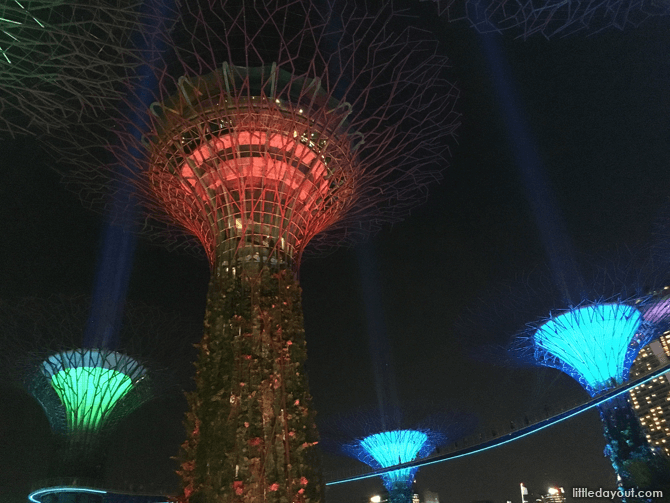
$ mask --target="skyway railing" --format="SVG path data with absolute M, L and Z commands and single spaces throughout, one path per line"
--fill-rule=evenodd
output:
M 571 418 L 625 393 L 638 386 L 646 383 L 670 371 L 670 363 L 669 363 L 609 391 L 586 402 L 552 416 L 529 424 L 525 426 L 477 443 L 473 445 L 467 445 L 467 441 L 454 444 L 444 453 L 438 453 L 418 460 L 381 469 L 374 470 L 362 468 L 358 470 L 356 474 L 351 474 L 346 476 L 330 477 L 326 474 L 327 486 L 341 484 L 376 477 L 400 469 L 426 466 L 460 458 L 489 450 L 512 442 Z

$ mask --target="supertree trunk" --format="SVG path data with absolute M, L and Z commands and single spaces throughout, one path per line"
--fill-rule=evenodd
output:
M 82 479 L 86 481 L 100 481 L 104 479 L 104 474 L 107 457 L 107 450 L 103 448 L 104 444 L 103 439 L 97 438 L 92 439 L 89 435 L 80 436 L 76 435 L 61 435 L 56 440 L 56 455 L 52 463 L 50 473 L 52 477 L 68 479 Z
M 190 410 L 186 420 L 188 439 L 182 446 L 180 475 L 183 483 L 183 500 L 192 503 L 236 502 L 316 502 L 320 500 L 322 489 L 316 444 L 318 440 L 304 369 L 306 355 L 300 287 L 290 269 L 271 270 L 268 266 L 247 264 L 244 269 L 219 266 L 213 273 L 209 289 L 204 332 L 196 368 L 196 391 L 189 395 Z
M 622 503 L 645 503 L 652 502 L 654 498 L 636 497 L 636 491 L 670 489 L 670 465 L 667 459 L 658 453 L 655 453 L 648 443 L 638 420 L 624 397 L 617 397 L 599 407 L 600 414 L 603 424 L 607 441 L 605 452 L 609 458 L 617 475 L 618 483 L 625 495 L 622 499 Z
M 389 490 L 389 503 L 411 503 L 413 498 L 413 491 L 412 484 L 408 484 L 404 482 L 396 482 Z

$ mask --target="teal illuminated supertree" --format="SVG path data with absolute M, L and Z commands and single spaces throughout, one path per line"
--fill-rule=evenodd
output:
M 464 436 L 472 432 L 478 422 L 473 415 L 458 412 L 434 413 L 428 410 L 445 410 L 443 405 L 410 402 L 399 405 L 384 404 L 383 410 L 360 410 L 354 413 L 333 417 L 320 421 L 320 427 L 323 435 L 322 448 L 327 452 L 346 455 L 362 462 L 374 469 L 387 468 L 407 463 L 427 457 L 440 447 L 449 443 L 458 441 Z M 411 503 L 413 495 L 413 484 L 419 467 L 408 467 L 385 472 L 380 477 L 388 493 L 389 503 Z
M 122 326 L 120 347 L 113 348 L 88 348 L 80 346 L 88 309 L 87 302 L 81 299 L 54 298 L 46 300 L 28 299 L 10 304 L 5 302 L 0 303 L 0 326 L 5 337 L 11 377 L 21 379 L 23 385 L 40 403 L 58 440 L 58 450 L 51 476 L 58 477 L 101 480 L 105 459 L 104 442 L 119 422 L 141 405 L 176 383 L 160 365 L 173 364 L 171 353 L 184 355 L 177 347 L 193 333 L 184 322 L 159 310 L 140 306 L 133 306 L 127 310 Z
M 402 429 L 398 430 L 384 431 L 366 436 L 344 446 L 343 451 L 373 468 L 384 468 L 413 461 L 428 456 L 442 443 L 446 442 L 446 436 L 428 429 L 422 430 Z M 412 485 L 418 468 L 405 468 L 386 473 L 380 476 L 389 494 L 389 503 L 408 503 L 412 501 Z
M 629 27 L 636 27 L 649 18 L 657 16 L 665 16 L 670 14 L 670 3 L 664 0 L 433 0 L 438 6 L 438 10 L 452 21 L 465 20 L 481 33 L 510 31 L 524 38 L 539 34 L 547 38 L 564 36 L 579 32 L 590 34 L 610 28 L 622 30 Z
M 656 298 L 652 297 L 643 300 L 594 302 L 585 303 L 558 314 L 553 313 L 549 319 L 532 325 L 528 334 L 517 341 L 520 347 L 525 347 L 527 354 L 535 364 L 559 369 L 577 380 L 593 397 L 624 383 L 627 379 L 634 360 L 640 350 L 667 326 L 667 313 L 658 312 L 666 304 L 660 304 Z M 620 487 L 627 491 L 665 486 L 670 482 L 670 474 L 667 461 L 649 446 L 638 420 L 624 395 L 610 400 L 599 407 L 607 441 L 606 454 L 612 463 Z M 651 501 L 643 498 L 625 497 L 624 501 L 632 502 Z M 645 312 L 653 313 L 645 318 Z

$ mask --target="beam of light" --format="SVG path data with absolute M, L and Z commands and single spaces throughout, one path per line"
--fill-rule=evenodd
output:
M 112 211 L 112 219 L 124 222 L 120 225 L 108 224 L 104 228 L 91 304 L 91 310 L 84 334 L 84 347 L 114 348 L 118 339 L 133 262 L 137 239 L 131 222 L 135 211 L 133 207 L 132 194 L 125 188 L 120 188 L 117 192 Z
M 382 429 L 389 430 L 396 428 L 400 425 L 400 418 L 398 417 L 399 405 L 391 346 L 387 333 L 378 271 L 373 246 L 369 243 L 364 243 L 356 248 L 359 273 L 361 283 L 371 359 Z
M 428 434 L 422 431 L 410 430 L 396 430 L 383 432 L 371 435 L 360 440 L 353 446 L 345 447 L 346 451 L 373 468 L 383 468 L 413 461 L 418 457 L 423 457 L 429 454 L 435 448 L 430 440 Z M 391 490 L 399 483 L 411 485 L 418 468 L 407 468 L 389 472 L 382 475 L 383 482 L 387 489 Z
M 105 227 L 100 250 L 90 313 L 84 337 L 84 347 L 95 347 L 114 348 L 117 342 L 135 255 L 137 226 L 136 221 L 138 212 L 135 189 L 127 183 L 117 183 L 108 216 L 110 221 Z M 152 100 L 151 93 L 157 82 L 148 64 L 143 64 L 137 72 L 140 77 L 142 91 L 131 98 L 131 110 L 144 110 L 143 113 L 132 111 L 133 125 L 128 132 L 139 140 L 145 132 L 146 114 Z M 149 62 L 154 52 L 161 52 L 165 50 L 165 43 L 153 41 L 154 31 L 159 29 L 159 17 L 153 17 L 147 13 L 149 5 L 157 2 L 147 2 L 141 13 L 145 17 L 145 32 L 133 34 L 133 45 L 143 49 L 143 58 Z M 130 154 L 130 169 L 136 170 L 142 155 L 136 148 Z M 174 2 L 157 0 L 161 12 L 166 19 Z M 153 42 L 149 45 L 142 40 L 144 36 Z
M 581 294 L 583 289 L 582 282 L 575 264 L 573 249 L 555 197 L 548 179 L 536 144 L 523 116 L 523 106 L 517 95 L 511 74 L 498 38 L 493 35 L 481 35 L 479 39 L 491 73 L 495 92 L 516 166 L 525 190 L 524 192 L 529 203 L 542 244 L 549 261 L 554 281 L 565 301 L 571 303 L 571 295 Z
M 49 357 L 42 365 L 42 371 L 50 380 L 66 411 L 67 427 L 69 432 L 100 430 L 118 402 L 122 398 L 131 390 L 136 381 L 145 374 L 144 368 L 127 356 L 118 353 L 93 350 L 83 351 L 79 350 L 60 353 Z
M 91 309 L 84 337 L 84 346 L 93 347 L 114 348 L 117 344 L 136 248 L 137 217 L 138 211 L 135 190 L 130 184 L 117 182 L 108 214 L 110 222 L 105 227 L 98 259 Z M 149 14 L 149 5 L 157 4 L 166 20 L 174 1 L 157 0 L 153 2 L 146 2 L 140 12 L 144 19 L 145 31 L 133 33 L 133 46 L 142 48 L 142 58 L 149 62 L 154 54 L 165 50 L 165 42 L 157 42 L 153 36 L 155 31 L 160 29 L 159 18 Z M 142 91 L 131 98 L 131 110 L 145 110 L 141 113 L 133 111 L 133 126 L 127 131 L 139 140 L 143 136 L 147 121 L 146 114 L 152 100 L 151 93 L 157 82 L 149 64 L 145 64 L 137 69 Z M 130 170 L 136 170 L 142 155 L 136 148 L 130 152 Z M 145 40 L 153 41 L 148 45 Z
M 419 468 L 465 457 L 487 451 L 510 443 L 572 418 L 587 411 L 600 406 L 606 402 L 626 394 L 633 388 L 646 383 L 669 371 L 670 364 L 655 370 L 642 379 L 629 382 L 619 388 L 610 391 L 564 413 L 495 439 L 487 441 L 472 447 L 464 448 L 458 451 L 415 461 L 401 465 L 399 469 L 408 468 Z M 370 473 L 345 478 L 325 483 L 326 486 L 337 485 L 381 476 L 392 471 L 389 467 L 385 469 L 378 469 Z
M 551 319 L 538 328 L 533 337 L 536 359 L 539 364 L 561 370 L 577 380 L 592 396 L 605 390 L 622 384 L 628 377 L 630 368 L 637 354 L 644 344 L 633 343 L 643 320 L 642 313 L 635 307 L 617 303 L 595 304 L 571 310 Z
M 34 491 L 28 495 L 28 500 L 32 503 L 42 503 L 41 499 L 35 499 L 42 496 L 47 495 L 62 493 L 71 493 L 78 494 L 76 493 L 99 494 L 107 494 L 107 491 L 88 488 L 72 487 L 52 487 L 48 488 L 45 488 Z

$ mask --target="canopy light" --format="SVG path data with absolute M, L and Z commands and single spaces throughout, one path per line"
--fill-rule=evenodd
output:
M 434 447 L 430 441 L 427 433 L 414 430 L 398 430 L 378 433 L 360 440 L 360 452 L 358 458 L 373 468 L 388 467 L 413 461 L 418 457 L 422 457 L 430 453 Z M 392 486 L 399 482 L 404 482 L 408 485 L 411 485 L 418 468 L 406 468 L 383 474 L 382 478 L 386 487 L 390 490 Z
M 620 384 L 626 380 L 635 355 L 643 345 L 635 343 L 635 337 L 639 330 L 643 321 L 643 317 L 636 307 L 617 303 L 595 304 L 571 310 L 551 319 L 541 326 L 534 334 L 535 356 L 540 364 L 561 369 L 577 380 L 593 395 Z
M 68 431 L 97 430 L 101 428 L 115 406 L 132 388 L 136 382 L 144 376 L 146 370 L 131 358 L 116 352 L 92 349 L 62 352 L 50 357 L 42 364 L 42 371 L 50 380 L 66 411 Z

